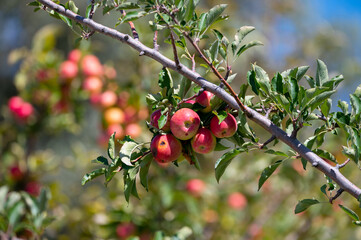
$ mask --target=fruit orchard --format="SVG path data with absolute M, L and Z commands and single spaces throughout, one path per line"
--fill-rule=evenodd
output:
M 1 109 L 1 154 L 4 167 L 1 171 L 0 206 L 0 238 L 5 239 L 13 237 L 24 239 L 91 239 L 96 238 L 115 239 L 297 239 L 359 237 L 361 190 L 358 181 L 359 162 L 361 155 L 361 85 L 356 86 L 347 101 L 335 100 L 334 96 L 344 80 L 343 75 L 330 73 L 324 61 L 316 59 L 313 73 L 308 66 L 294 67 L 268 74 L 261 63 L 252 63 L 246 54 L 263 47 L 264 42 L 249 39 L 257 30 L 251 26 L 227 26 L 226 22 L 234 16 L 226 15 L 227 4 L 207 6 L 198 1 L 189 0 L 89 1 L 87 7 L 77 1 L 36 0 L 27 4 L 38 15 L 46 14 L 71 30 L 71 46 L 65 54 L 59 48 L 62 32 L 50 24 L 37 31 L 30 49 L 21 48 L 10 52 L 9 62 L 20 65 L 14 81 L 16 93 L 9 97 Z M 92 51 L 94 38 L 101 42 L 107 37 L 123 49 L 122 64 L 115 60 L 101 59 Z M 243 72 L 234 67 L 244 58 L 248 67 Z M 110 15 L 116 18 L 110 25 L 102 22 Z

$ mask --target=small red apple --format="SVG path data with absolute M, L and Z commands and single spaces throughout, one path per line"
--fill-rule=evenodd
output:
M 70 51 L 68 55 L 68 60 L 77 64 L 80 60 L 82 56 L 82 52 L 78 49 L 73 49 L 75 50 Z
M 157 162 L 164 163 L 171 162 L 177 160 L 180 156 L 182 152 L 182 146 L 179 140 L 175 138 L 172 134 L 169 133 L 164 135 L 160 134 L 154 137 L 151 142 L 150 148 L 154 158 Z
M 28 102 L 24 102 L 19 111 L 18 112 L 18 117 L 25 120 L 33 114 L 34 110 L 33 106 L 29 103 Z
M 21 180 L 24 176 L 24 172 L 22 171 L 18 165 L 15 165 L 11 166 L 9 170 L 11 179 L 17 181 Z
M 116 133 L 115 136 L 116 139 L 122 139 L 124 135 L 124 131 L 123 127 L 119 124 L 111 124 L 111 126 L 110 124 L 106 130 L 108 139 L 109 139 L 109 138 L 114 132 Z
M 228 203 L 229 207 L 233 209 L 240 210 L 247 206 L 247 200 L 246 198 L 243 194 L 238 192 L 234 192 L 228 196 Z
M 150 124 L 156 128 L 160 129 L 159 128 L 158 121 L 161 116 L 162 116 L 161 111 L 161 109 L 159 109 L 155 111 L 151 114 L 150 120 Z M 167 117 L 167 121 L 166 123 L 162 128 L 161 130 L 165 131 L 169 131 L 170 129 L 170 122 L 168 118 Z
M 191 179 L 187 182 L 186 186 L 186 190 L 192 195 L 197 197 L 201 195 L 204 191 L 206 187 L 205 183 L 202 180 L 198 179 Z
M 32 182 L 28 182 L 25 187 L 25 191 L 29 193 L 30 195 L 37 196 L 40 194 L 41 186 L 38 182 L 34 181 L 30 181 Z
M 103 108 L 111 107 L 112 106 L 116 104 L 117 100 L 117 95 L 112 91 L 109 90 L 104 92 L 100 95 L 100 103 Z
M 191 145 L 194 151 L 198 153 L 204 154 L 209 153 L 213 151 L 216 145 L 216 139 L 215 137 L 209 129 L 205 128 L 200 128 L 196 134 L 192 139 L 191 141 Z
M 92 94 L 96 93 L 100 93 L 102 88 L 103 84 L 102 80 L 98 77 L 94 76 L 90 76 L 85 79 L 82 86 L 84 90 L 90 92 Z
M 77 76 L 78 72 L 78 68 L 77 64 L 71 61 L 67 60 L 68 61 L 64 61 L 60 66 L 59 74 L 62 79 L 71 80 Z
M 127 223 L 121 223 L 117 226 L 116 230 L 117 236 L 121 239 L 126 239 L 133 234 L 134 234 L 136 229 L 134 224 L 129 222 Z
M 111 79 L 115 79 L 117 75 L 116 69 L 115 71 L 114 67 L 105 66 L 104 69 L 104 73 L 106 77 L 106 78 Z
M 228 113 L 228 115 L 219 125 L 219 120 L 217 116 L 214 116 L 211 120 L 210 125 L 210 129 L 214 135 L 218 138 L 230 137 L 234 135 L 237 130 L 237 122 L 234 116 Z
M 111 107 L 113 108 L 109 108 L 104 111 L 104 118 L 105 122 L 109 125 L 116 124 L 120 124 L 124 123 L 125 119 L 124 113 L 121 109 L 116 107 Z
M 137 138 L 141 135 L 142 131 L 142 130 L 138 123 L 131 123 L 127 125 L 125 129 L 125 134 L 131 136 L 133 138 Z
M 183 108 L 174 113 L 174 114 L 171 119 L 170 124 L 170 128 L 175 137 L 182 140 L 187 140 L 192 138 L 197 132 L 200 125 L 200 118 L 196 112 L 191 109 L 187 108 Z
M 93 55 L 86 55 L 82 60 L 82 70 L 84 75 L 89 76 L 101 76 L 103 73 L 103 67 L 97 57 Z
M 211 100 L 214 95 L 214 94 L 208 91 L 203 91 L 202 93 L 197 96 L 195 101 L 201 105 L 205 107 L 205 108 L 201 110 L 201 111 L 205 113 L 210 112 L 212 111 Z
M 8 107 L 10 111 L 16 115 L 17 115 L 21 108 L 24 102 L 22 98 L 18 96 L 14 96 L 10 98 L 8 102 Z

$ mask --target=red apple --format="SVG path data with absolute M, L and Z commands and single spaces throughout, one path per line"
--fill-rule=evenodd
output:
M 114 67 L 105 66 L 104 69 L 104 73 L 106 77 L 106 78 L 111 79 L 115 79 L 117 75 L 116 69 L 115 71 Z
M 127 123 L 134 122 L 137 120 L 137 109 L 136 109 L 132 106 L 127 106 L 124 110 L 125 116 L 125 120 Z
M 117 236 L 121 239 L 126 239 L 130 236 L 135 233 L 135 225 L 132 223 L 122 223 L 118 225 L 116 229 Z
M 155 111 L 151 114 L 150 120 L 150 124 L 156 128 L 160 129 L 159 128 L 158 121 L 161 116 L 162 116 L 161 111 L 161 109 L 159 109 Z M 167 117 L 167 121 L 166 123 L 162 128 L 161 130 L 165 131 L 169 131 L 170 129 L 170 122 L 168 118 Z
M 18 181 L 20 180 L 24 177 L 24 173 L 20 168 L 18 165 L 11 166 L 9 170 L 11 179 L 16 180 L 14 181 Z
M 209 153 L 213 151 L 216 145 L 216 139 L 215 137 L 209 129 L 205 128 L 200 128 L 194 137 L 192 138 L 191 143 L 193 150 L 198 153 L 204 154 Z
M 210 125 L 210 129 L 214 135 L 218 138 L 230 137 L 234 135 L 237 130 L 237 122 L 234 116 L 228 113 L 228 115 L 219 125 L 219 120 L 217 116 L 214 116 L 211 120 Z
M 60 66 L 59 74 L 62 79 L 71 80 L 77 76 L 78 72 L 78 68 L 77 64 L 71 61 L 64 61 Z
M 131 136 L 133 138 L 137 138 L 141 135 L 142 131 L 142 130 L 138 123 L 130 123 L 132 124 L 128 124 L 125 129 L 125 134 Z
M 30 182 L 28 182 L 25 187 L 25 191 L 29 193 L 30 195 L 37 196 L 40 194 L 41 186 L 38 182 L 34 181 Z
M 234 192 L 228 196 L 228 203 L 229 207 L 233 209 L 240 210 L 247 206 L 247 200 L 246 198 L 243 194 L 238 192 Z
M 179 140 L 175 138 L 172 134 L 169 133 L 164 135 L 160 134 L 154 137 L 151 142 L 150 148 L 154 158 L 157 162 L 164 163 L 171 162 L 177 160 L 180 156 L 182 152 L 182 146 Z
M 84 90 L 85 90 L 91 93 L 92 94 L 96 93 L 100 93 L 102 88 L 103 84 L 102 80 L 98 77 L 94 76 L 90 76 L 85 79 L 82 86 Z
M 100 95 L 100 102 L 101 106 L 105 108 L 110 107 L 116 104 L 117 100 L 117 95 L 112 91 L 109 90 L 104 92 Z
M 101 76 L 103 73 L 103 67 L 97 57 L 93 55 L 86 55 L 82 60 L 82 70 L 84 75 L 89 76 Z
M 19 111 L 18 109 L 17 115 L 18 114 L 17 116 L 20 118 L 25 120 L 33 114 L 34 110 L 33 106 L 29 103 L 28 102 L 24 102 L 21 107 Z
M 187 140 L 192 138 L 197 132 L 200 125 L 200 118 L 196 112 L 191 109 L 187 108 L 183 108 L 175 112 L 175 113 L 172 117 L 170 123 L 170 128 L 175 137 L 182 140 Z
M 192 195 L 197 197 L 201 195 L 204 191 L 206 187 L 205 183 L 202 180 L 198 179 L 191 179 L 187 182 L 186 186 L 186 190 Z
M 106 129 L 108 140 L 109 138 L 114 132 L 116 133 L 115 136 L 116 139 L 122 139 L 124 135 L 124 131 L 123 127 L 119 124 L 112 124 L 108 126 L 107 131 Z
M 201 111 L 205 113 L 210 112 L 212 111 L 211 100 L 214 95 L 214 94 L 208 91 L 203 91 L 202 93 L 197 96 L 195 101 L 201 105 L 205 107 L 205 108 L 201 110 Z
M 77 64 L 80 60 L 82 56 L 82 52 L 78 49 L 73 49 L 75 50 L 70 51 L 68 55 L 68 60 Z
M 21 108 L 24 102 L 22 98 L 18 96 L 13 96 L 15 97 L 11 97 L 8 102 L 8 107 L 10 111 L 16 115 L 17 115 Z
M 109 125 L 114 124 L 120 124 L 124 123 L 125 119 L 124 113 L 121 109 L 116 107 L 111 107 L 113 108 L 106 109 L 104 112 L 104 118 L 105 122 Z

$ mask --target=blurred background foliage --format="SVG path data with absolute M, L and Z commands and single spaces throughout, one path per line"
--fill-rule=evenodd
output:
M 123 113 L 124 120 L 118 123 L 124 131 L 132 123 L 138 127 L 132 128 L 136 138 L 145 142 L 150 142 L 150 136 L 145 129 L 145 120 L 148 114 L 145 102 L 145 93 L 158 91 L 155 84 L 161 66 L 149 59 L 139 57 L 129 48 L 112 39 L 95 34 L 89 41 L 76 42 L 77 36 L 61 22 L 51 18 L 43 12 L 34 13 L 24 2 L 6 0 L 1 3 L 0 16 L 0 187 L 0 233 L 26 238 L 69 239 L 126 239 L 137 235 L 141 239 L 151 239 L 162 236 L 176 236 L 180 239 L 355 239 L 361 238 L 361 229 L 351 224 L 350 218 L 338 208 L 337 203 L 342 203 L 359 212 L 357 203 L 346 193 L 331 206 L 319 189 L 327 181 L 321 174 L 313 169 L 303 171 L 299 160 L 289 159 L 275 175 L 257 192 L 258 178 L 264 168 L 279 159 L 260 153 L 250 153 L 242 155 L 232 162 L 219 184 L 215 181 L 213 168 L 218 154 L 200 156 L 202 172 L 186 164 L 164 167 L 151 163 L 149 180 L 149 192 L 139 189 L 141 200 L 133 199 L 129 205 L 124 201 L 122 181 L 114 181 L 105 188 L 101 179 L 81 187 L 82 176 L 94 168 L 90 161 L 97 156 L 106 153 L 106 143 L 110 124 L 105 115 L 108 105 L 103 105 L 99 97 L 104 91 L 113 91 L 118 96 L 116 105 Z M 251 38 L 261 40 L 265 45 L 248 51 L 233 67 L 233 71 L 239 73 L 233 83 L 235 88 L 245 81 L 250 64 L 256 62 L 270 74 L 300 65 L 311 65 L 311 76 L 316 68 L 315 59 L 322 59 L 328 66 L 331 77 L 341 73 L 346 77 L 337 98 L 348 101 L 348 95 L 360 82 L 360 49 L 361 27 L 360 4 L 355 1 L 344 3 L 333 1 L 307 1 L 293 0 L 259 1 L 243 0 L 239 1 L 226 1 L 229 5 L 226 11 L 230 16 L 229 20 L 215 26 L 232 36 L 241 25 L 251 25 L 257 27 Z M 97 98 L 84 85 L 87 74 L 81 71 L 81 63 L 77 62 L 79 71 L 71 82 L 61 77 L 61 64 L 69 58 L 68 54 L 75 48 L 80 49 L 82 58 L 94 54 L 99 60 L 101 65 L 116 71 L 116 76 L 102 72 L 100 78 L 103 84 Z M 20 96 L 23 101 L 31 104 L 34 109 L 30 117 L 20 118 L 8 108 L 8 100 L 14 96 Z M 146 18 L 135 22 L 141 41 L 150 46 L 154 40 Z M 313 197 L 325 202 L 295 216 L 293 212 L 298 200 Z M 342 162 L 340 137 L 329 136 L 326 147 Z M 109 15 L 103 16 L 98 11 L 93 18 L 113 27 L 118 16 Z M 357 184 L 359 173 L 347 166 L 342 172 Z M 208 0 L 200 3 L 200 10 L 205 10 L 220 2 Z M 171 50 L 160 36 L 160 50 L 171 57 Z M 75 1 L 83 14 L 88 1 Z M 130 32 L 127 23 L 117 27 L 120 31 Z M 312 132 L 300 132 L 301 141 L 310 136 Z M 252 125 L 259 134 L 263 131 Z M 189 181 L 198 178 L 202 181 Z M 261 136 L 265 141 L 268 136 Z M 40 74 L 44 69 L 46 74 Z M 44 213 L 44 203 L 47 207 Z

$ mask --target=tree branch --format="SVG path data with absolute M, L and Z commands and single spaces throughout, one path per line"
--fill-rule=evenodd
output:
M 213 93 L 227 103 L 231 107 L 238 110 L 241 109 L 246 113 L 247 117 L 293 149 L 301 156 L 322 172 L 333 180 L 343 189 L 357 199 L 361 194 L 361 189 L 356 186 L 343 175 L 340 173 L 339 169 L 330 165 L 324 161 L 318 156 L 296 139 L 294 139 L 289 136 L 281 129 L 267 118 L 263 116 L 254 110 L 246 106 L 242 109 L 236 99 L 225 91 L 225 90 L 201 77 L 198 73 L 194 72 L 182 64 L 180 64 L 178 68 L 174 61 L 171 60 L 155 50 L 146 46 L 139 41 L 132 38 L 128 35 L 88 19 L 76 14 L 71 11 L 66 9 L 62 6 L 55 3 L 50 0 L 37 0 L 47 7 L 79 23 L 87 26 L 95 31 L 118 40 L 128 45 L 139 52 L 143 51 L 145 55 L 160 63 L 164 66 L 170 68 L 201 86 L 206 90 Z

